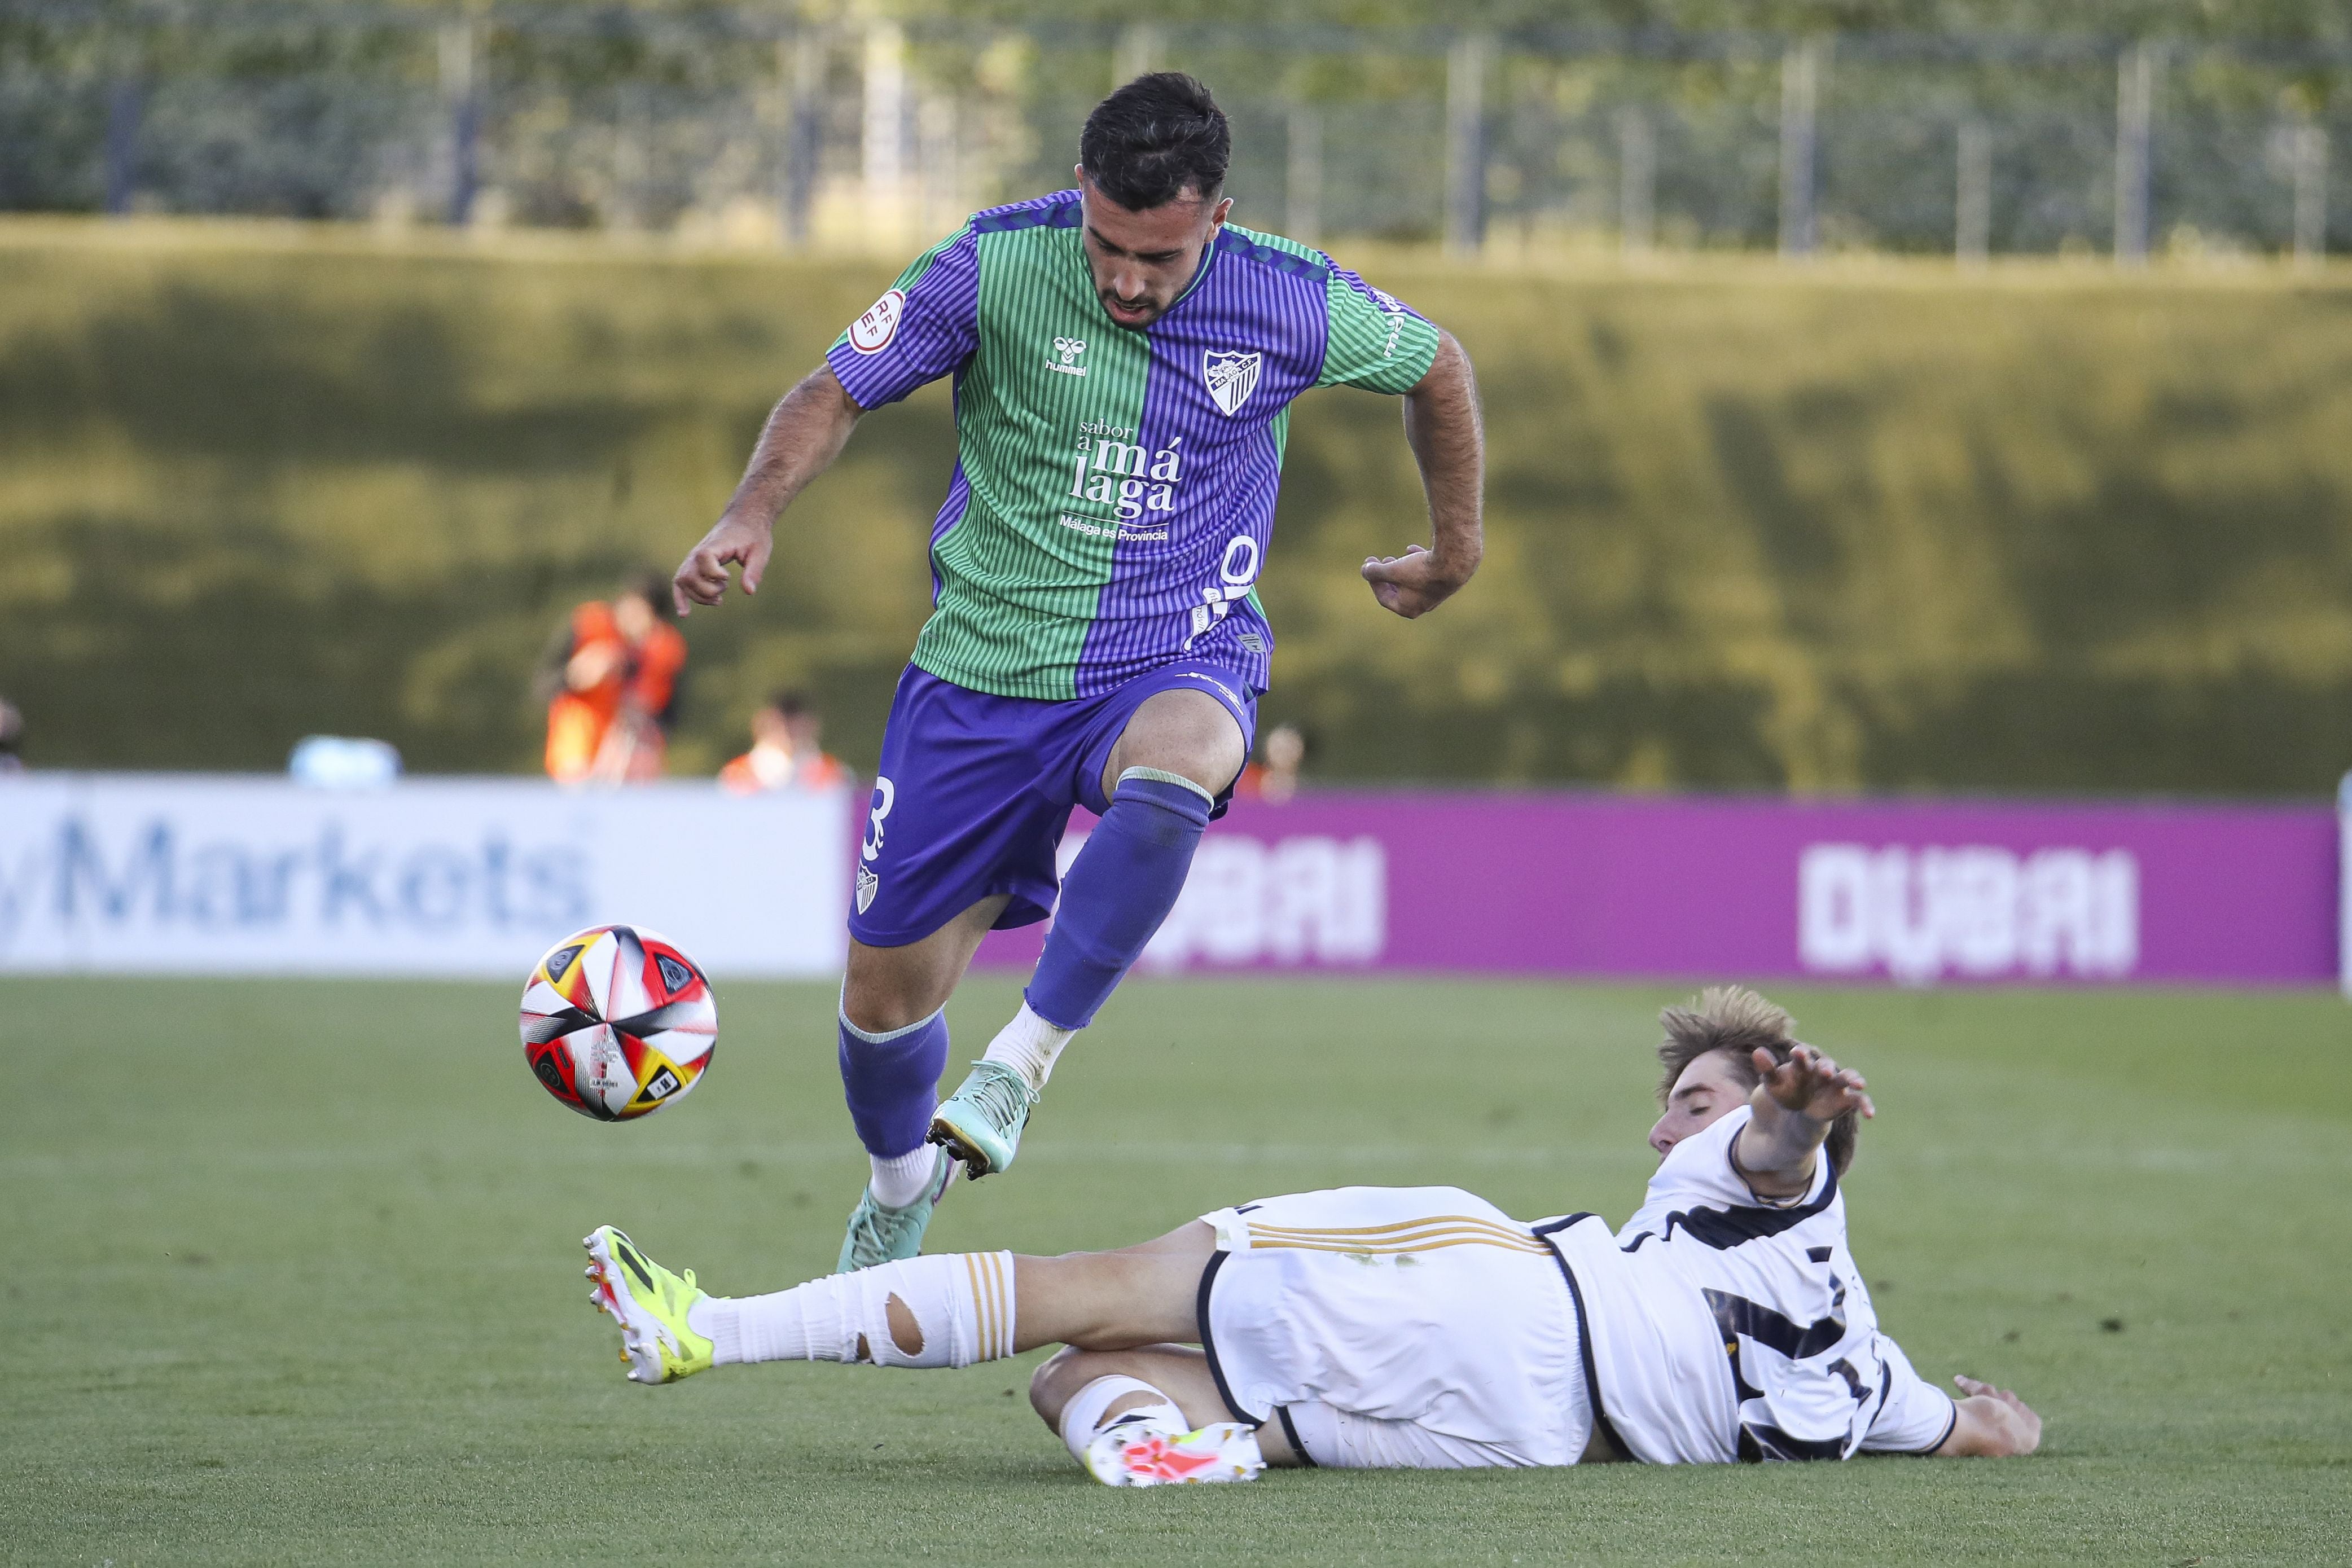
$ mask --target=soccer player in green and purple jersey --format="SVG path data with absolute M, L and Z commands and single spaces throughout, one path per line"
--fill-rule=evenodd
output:
M 1242 770 L 1271 665 L 1272 634 L 1254 592 L 1270 542 L 1290 402 L 1307 389 L 1339 383 L 1404 397 L 1405 435 L 1423 476 L 1433 539 L 1361 568 L 1380 604 L 1409 619 L 1429 611 L 1466 582 L 1480 559 L 1482 437 L 1471 366 L 1450 335 L 1307 246 L 1229 225 L 1227 121 L 1197 80 L 1168 72 L 1131 81 L 1096 107 L 1082 131 L 1077 189 L 984 212 L 917 260 L 774 410 L 729 508 L 675 574 L 678 610 L 720 603 L 733 563 L 752 592 L 769 565 L 774 518 L 839 452 L 862 413 L 951 375 L 961 455 L 930 541 L 936 605 L 895 696 L 856 869 L 838 1047 L 847 1101 L 873 1170 L 841 1249 L 844 1270 L 912 1255 L 958 1161 L 974 1177 L 1007 1168 L 1055 1058 L 1133 963 L 1181 892 L 1195 845 Z M 1055 920 L 1020 1010 L 947 1103 L 935 1100 L 949 1046 L 942 1008 L 987 930 L 1038 922 Z M 1055 852 L 1075 803 L 1103 818 L 1057 888 Z

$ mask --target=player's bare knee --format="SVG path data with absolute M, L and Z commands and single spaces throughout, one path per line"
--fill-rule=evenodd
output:
M 885 996 L 859 998 L 845 993 L 842 1012 L 854 1029 L 867 1034 L 882 1035 L 906 1029 L 929 1016 L 928 1011 L 919 1011 L 898 999 Z
M 842 993 L 841 1012 L 853 1028 L 867 1034 L 887 1034 L 919 1023 L 937 1009 L 921 1007 L 925 998 L 909 994 L 908 988 L 886 975 L 862 974 L 853 959 Z
M 1067 1345 L 1034 1368 L 1029 1385 L 1029 1397 L 1034 1409 L 1050 1428 L 1058 1430 L 1061 1413 L 1072 1396 L 1092 1379 L 1093 1371 L 1087 1364 L 1092 1354 Z
M 1204 711 L 1195 716 L 1180 735 L 1171 737 L 1169 745 L 1152 748 L 1158 760 L 1133 762 L 1129 766 L 1152 766 L 1184 777 L 1214 794 L 1237 776 L 1246 758 L 1239 727 L 1220 705 L 1203 704 Z
M 1223 704 L 1201 691 L 1174 690 L 1159 693 L 1140 707 L 1112 751 L 1102 785 L 1107 795 L 1115 794 L 1118 778 L 1129 768 L 1142 767 L 1183 777 L 1213 795 L 1234 781 L 1246 759 L 1246 748 L 1238 722 Z
M 1009 895 L 996 894 L 976 902 L 940 928 L 914 942 L 900 946 L 871 946 L 853 938 L 849 946 L 841 1003 L 842 1013 L 854 1029 L 868 1034 L 886 1034 L 918 1025 L 943 1008 L 982 937 L 1010 901 Z

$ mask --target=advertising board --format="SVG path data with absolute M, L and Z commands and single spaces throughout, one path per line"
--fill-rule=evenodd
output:
M 1876 982 L 2321 984 L 2337 976 L 2337 823 L 2326 807 L 1784 800 L 1582 794 L 1316 793 L 1280 806 L 1238 800 L 1204 839 L 1184 893 L 1143 960 L 1159 971 L 1245 968 L 1460 970 L 1638 977 L 1797 977 Z M 982 961 L 1016 967 L 1034 960 L 1042 933 L 1034 928 L 991 936 Z
M 1278 806 L 1241 800 L 1204 837 L 1181 897 L 1142 957 L 1140 970 L 1458 971 L 1638 978 L 1806 978 L 1868 983 L 2309 985 L 2339 975 L 2339 829 L 2326 807 L 1743 799 L 1561 793 L 1329 791 Z M 0 781 L 0 970 L 519 976 L 548 944 L 587 923 L 641 922 L 678 940 L 718 976 L 824 976 L 839 972 L 858 823 L 847 797 L 788 791 L 739 798 L 698 782 L 578 792 L 531 780 L 412 779 L 378 790 L 320 790 L 273 778 L 52 774 Z M 1044 926 L 991 935 L 979 963 L 1017 969 L 1035 961 Z M 1060 851 L 1066 868 L 1092 821 L 1081 812 Z
M 412 779 L 381 789 L 319 790 L 274 777 L 38 774 L 0 781 L 0 970 L 477 975 L 520 981 L 538 955 L 570 931 L 598 922 L 644 924 L 677 940 L 715 976 L 829 976 L 843 963 L 848 802 L 844 795 L 784 792 L 734 798 L 706 783 L 572 792 L 538 780 Z

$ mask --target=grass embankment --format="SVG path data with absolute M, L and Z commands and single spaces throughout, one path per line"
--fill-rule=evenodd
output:
M 827 988 L 737 986 L 724 997 L 720 1057 L 692 1099 L 646 1123 L 600 1126 L 562 1112 L 530 1082 L 510 1032 L 511 987 L 116 980 L 95 1012 L 88 986 L 0 980 L 21 1114 L 0 1155 L 9 1200 L 9 1370 L 0 1397 L 0 1557 L 29 1563 L 331 1563 L 755 1558 L 788 1562 L 1286 1562 L 2284 1563 L 2339 1559 L 2352 1519 L 2352 1348 L 2343 1312 L 2352 1265 L 2340 1177 L 2352 1160 L 2345 1009 L 2332 996 L 1814 993 L 1791 997 L 1809 1035 L 1868 1071 L 1881 1108 L 1846 1186 L 1854 1244 L 1885 1326 L 1931 1379 L 1965 1370 L 2020 1388 L 2048 1419 L 2044 1452 L 2030 1460 L 1428 1474 L 1280 1472 L 1252 1487 L 1112 1493 L 1084 1479 L 1020 1395 L 1034 1355 L 946 1375 L 793 1365 L 723 1371 L 661 1390 L 624 1384 L 608 1325 L 587 1306 L 578 1238 L 607 1219 L 721 1292 L 776 1289 L 828 1267 L 864 1169 L 839 1100 Z M 1590 1207 L 1622 1221 L 1646 1180 L 1656 992 L 1535 984 L 1135 982 L 1066 1058 L 1013 1173 L 952 1194 L 932 1246 L 1051 1251 L 1139 1240 L 1225 1202 L 1341 1183 L 1463 1184 L 1525 1217 Z M 983 1039 L 1014 1001 L 1007 984 L 972 984 L 951 1010 L 962 1039 Z
M 2352 752 L 2352 286 L 2250 271 L 2152 274 L 2035 265 L 1958 277 L 1941 266 L 1718 259 L 1623 268 L 1474 268 L 1342 252 L 1457 332 L 1481 367 L 1491 436 L 1489 566 L 1468 597 L 1412 627 L 1373 607 L 1353 566 L 1418 537 L 1419 496 L 1391 402 L 1338 391 L 1301 402 L 1266 597 L 1283 643 L 1268 716 L 1306 721 L 1325 775 L 1754 785 L 2325 791 Z M 767 406 L 888 278 L 887 264 L 675 254 L 530 238 L 483 245 L 377 242 L 360 231 L 22 222 L 0 226 L 0 684 L 29 713 L 35 759 L 59 765 L 273 767 L 310 730 L 384 734 L 425 769 L 529 768 L 539 742 L 529 672 L 567 607 L 634 560 L 671 563 L 722 504 Z M 875 417 L 795 511 L 766 594 L 690 623 L 695 671 L 677 762 L 699 770 L 730 754 L 753 697 L 785 680 L 818 689 L 846 755 L 871 763 L 889 687 L 929 602 L 923 541 L 953 455 L 944 388 Z

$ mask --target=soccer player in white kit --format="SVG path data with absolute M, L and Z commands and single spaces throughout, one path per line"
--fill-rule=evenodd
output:
M 825 1360 L 904 1366 L 959 1366 L 1059 1343 L 1032 1380 L 1032 1403 L 1096 1478 L 1115 1485 L 1253 1479 L 1267 1465 L 1440 1469 L 1571 1464 L 1606 1458 L 1672 1463 L 1846 1458 L 1867 1451 L 1952 1457 L 2031 1454 L 2042 1422 L 2014 1394 L 1958 1375 L 1958 1401 L 1924 1382 L 1878 1322 L 1847 1242 L 1840 1178 L 1852 1158 L 1857 1117 L 1874 1113 L 1863 1078 L 1792 1038 L 1788 1014 L 1752 991 L 1722 988 L 1664 1013 L 1662 1113 L 1649 1138 L 1662 1158 L 1640 1210 L 1615 1232 L 1590 1213 L 1522 1223 L 1461 1188 L 1348 1188 L 1274 1197 L 1216 1211 L 1150 1243 L 1118 1251 L 1038 1259 L 1003 1252 L 918 1257 L 755 1298 L 717 1299 L 655 1263 L 610 1226 L 587 1238 L 595 1303 L 621 1322 L 630 1378 L 664 1383 L 732 1361 Z

